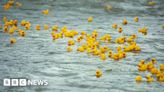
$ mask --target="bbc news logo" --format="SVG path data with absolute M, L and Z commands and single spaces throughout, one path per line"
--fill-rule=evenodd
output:
M 6 86 L 44 86 L 48 85 L 48 81 L 46 80 L 35 80 L 21 79 L 3 79 L 3 85 Z

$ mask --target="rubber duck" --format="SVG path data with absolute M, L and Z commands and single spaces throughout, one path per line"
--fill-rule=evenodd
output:
M 77 48 L 77 51 L 82 52 L 84 52 L 86 50 L 81 46 Z
M 8 20 L 6 16 L 3 17 L 3 22 L 7 22 Z
M 139 32 L 145 35 L 147 35 L 148 32 L 148 28 L 146 27 L 142 27 L 144 28 L 139 28 L 138 31 Z
M 24 37 L 25 37 L 26 34 L 25 31 L 22 30 L 18 30 L 18 32 L 19 36 Z
M 134 17 L 134 22 L 138 22 L 139 20 L 139 18 L 138 17 Z
M 102 46 L 104 47 L 100 47 L 101 54 L 102 53 L 104 53 L 108 51 L 110 49 L 106 46 Z
M 49 28 L 50 27 L 46 24 L 44 24 L 44 30 L 48 30 Z
M 119 27 L 118 30 L 119 33 L 122 33 L 123 30 L 122 27 Z
M 141 82 L 142 80 L 142 76 L 138 75 L 137 77 L 136 75 L 135 81 L 137 82 Z
M 12 44 L 16 43 L 16 39 L 14 38 L 10 38 L 10 44 Z
M 92 22 L 93 21 L 93 17 L 91 16 L 89 17 L 88 18 L 88 22 Z
M 138 67 L 140 67 L 145 64 L 145 60 L 140 60 L 138 64 Z
M 42 9 L 42 14 L 47 15 L 49 14 L 49 10 L 47 9 L 43 10 Z
M 38 23 L 35 27 L 35 29 L 39 31 L 40 29 L 40 25 Z
M 148 4 L 150 6 L 155 6 L 156 4 L 156 2 L 154 1 L 149 1 Z
M 157 62 L 156 58 L 152 58 L 151 61 L 153 64 L 156 64 Z
M 18 2 L 15 3 L 17 8 L 21 7 L 22 5 L 22 3 Z
M 157 74 L 159 72 L 157 68 L 153 67 L 155 68 L 153 68 L 149 71 L 153 74 Z
M 111 58 L 112 58 L 112 53 L 111 49 L 108 53 L 108 57 Z
M 147 75 L 146 78 L 148 80 L 145 80 L 149 83 L 154 81 L 154 79 L 151 75 Z
M 106 55 L 104 54 L 100 54 L 100 59 L 104 61 L 105 59 L 106 61 Z
M 118 26 L 115 22 L 112 26 L 112 28 L 117 29 Z
M 69 45 L 67 48 L 67 52 L 71 52 L 72 50 L 72 49 Z
M 58 25 L 54 25 L 53 27 L 52 25 L 52 31 L 58 31 Z
M 9 34 L 11 35 L 15 34 L 14 33 L 17 29 L 17 27 L 16 26 L 12 26 L 9 30 Z
M 154 64 L 152 62 L 148 62 L 147 65 L 147 70 L 150 71 L 152 71 L 150 70 L 154 68 Z
M 83 31 L 79 34 L 84 35 L 88 34 L 84 31 Z
M 139 71 L 142 72 L 147 70 L 147 66 L 148 65 L 144 64 L 139 67 L 138 68 Z
M 112 6 L 110 4 L 106 4 L 105 6 L 104 4 L 104 9 L 107 11 L 111 11 L 112 10 Z
M 164 71 L 164 64 L 160 64 L 160 71 Z
M 128 23 L 128 22 L 125 18 L 122 23 L 123 25 L 127 25 Z
M 164 30 L 164 24 L 163 24 L 161 26 Z
M 96 72 L 96 77 L 99 78 L 102 76 L 102 71 L 99 69 L 97 69 Z

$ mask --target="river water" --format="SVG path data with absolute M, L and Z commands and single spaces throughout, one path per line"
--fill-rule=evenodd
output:
M 2 6 L 7 0 L 0 0 L 0 15 L 1 21 L 3 16 L 6 16 L 10 19 L 18 19 L 20 22 L 22 19 L 29 20 L 32 24 L 31 30 L 27 31 L 27 36 L 24 38 L 13 35 L 17 39 L 17 43 L 11 46 L 9 42 L 10 36 L 2 32 L 4 31 L 0 29 L 0 92 L 164 92 L 164 84 L 156 81 L 152 83 L 141 82 L 140 84 L 136 83 L 135 80 L 136 75 L 140 74 L 144 77 L 147 73 L 139 73 L 137 69 L 137 64 L 140 59 L 145 59 L 147 60 L 153 57 L 157 58 L 159 64 L 164 63 L 164 31 L 161 27 L 161 24 L 164 24 L 164 0 L 155 0 L 157 5 L 153 7 L 147 6 L 147 0 L 19 0 L 23 5 L 20 9 L 13 8 L 8 11 L 4 11 Z M 51 30 L 47 31 L 42 30 L 37 32 L 35 29 L 35 25 L 38 24 L 42 25 L 47 24 L 51 26 L 55 24 L 61 27 L 65 25 L 70 29 L 74 29 L 80 32 L 84 30 L 90 33 L 96 28 L 100 35 L 102 35 L 106 33 L 110 33 L 113 39 L 120 36 L 116 31 L 111 28 L 112 23 L 116 23 L 120 24 L 124 18 L 126 18 L 129 22 L 128 26 L 123 26 L 124 34 L 128 35 L 136 33 L 138 37 L 137 42 L 142 50 L 140 54 L 128 53 L 127 58 L 123 59 L 118 62 L 113 61 L 112 59 L 108 59 L 103 62 L 97 57 L 89 56 L 85 53 L 79 53 L 75 50 L 77 46 L 74 47 L 74 51 L 70 53 L 66 52 L 67 43 L 68 39 L 66 38 L 60 39 L 53 42 L 51 36 Z M 4 78 L 23 78 L 41 80 L 48 80 L 48 86 L 37 86 L 15 87 L 6 87 L 2 86 Z M 146 26 L 149 28 L 148 36 L 144 36 L 140 33 L 137 32 L 137 29 Z M 95 78 L 95 72 L 98 68 L 102 69 L 104 75 L 100 78 Z M 105 11 L 104 6 L 110 4 L 114 8 L 110 11 Z M 41 12 L 44 9 L 49 9 L 50 13 L 46 16 L 42 15 Z M 93 23 L 88 23 L 86 19 L 90 16 L 94 17 Z M 134 23 L 133 19 L 136 15 L 140 19 L 138 23 Z M 116 44 L 111 44 L 110 47 L 115 48 Z

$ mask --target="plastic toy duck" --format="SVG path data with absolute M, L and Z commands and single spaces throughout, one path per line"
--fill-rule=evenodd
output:
M 138 64 L 138 67 L 140 67 L 145 64 L 145 60 L 140 60 Z
M 91 16 L 92 17 L 88 17 L 88 22 L 92 22 L 93 21 L 93 17 Z
M 139 71 L 142 72 L 147 70 L 147 66 L 148 65 L 144 64 L 139 67 L 138 68 Z
M 155 6 L 156 4 L 156 2 L 154 1 L 149 1 L 148 4 L 150 6 Z
M 99 78 L 102 76 L 102 71 L 99 69 L 97 69 L 96 72 L 96 77 Z
M 152 58 L 151 61 L 153 64 L 156 64 L 157 62 L 156 58 Z
M 112 26 L 112 28 L 117 29 L 118 26 L 115 22 Z
M 58 31 L 58 25 L 54 25 L 53 27 L 52 25 L 52 31 Z
M 155 68 L 152 68 L 150 72 L 153 74 L 156 74 L 160 71 L 158 69 L 154 67 Z
M 123 25 L 127 25 L 128 23 L 128 22 L 125 18 L 122 23 Z
M 138 22 L 139 20 L 139 18 L 138 17 L 134 17 L 134 22 Z
M 164 24 L 163 24 L 161 26 L 164 30 Z
M 104 53 L 108 51 L 110 49 L 106 46 L 102 47 L 100 47 L 101 54 L 102 53 Z
M 69 40 L 68 42 L 68 46 L 70 46 L 75 45 L 75 41 L 73 40 Z
M 3 17 L 3 22 L 7 22 L 8 20 L 6 16 Z
M 118 37 L 120 38 L 116 38 L 115 42 L 119 44 L 124 44 L 126 40 L 125 37 Z
M 142 27 L 144 28 L 139 28 L 138 31 L 139 32 L 145 35 L 147 35 L 148 32 L 148 28 L 146 27 Z
M 155 81 L 154 80 L 153 76 L 152 78 L 151 75 L 147 75 L 146 78 L 148 83 Z
M 86 50 L 81 46 L 77 48 L 77 51 L 82 52 L 84 52 Z
M 119 27 L 118 30 L 119 33 L 122 33 L 123 30 L 122 27 Z
M 111 58 L 112 58 L 112 53 L 111 49 L 108 53 L 108 57 Z
M 160 64 L 160 71 L 164 71 L 164 64 Z
M 69 45 L 67 48 L 67 52 L 71 52 L 72 50 L 72 49 Z
M 137 82 L 141 82 L 142 80 L 142 76 L 138 75 L 137 77 L 136 75 L 135 81 Z
M 22 3 L 18 2 L 15 3 L 17 8 L 21 7 L 22 5 Z
M 83 31 L 79 34 L 84 35 L 88 34 L 84 31 Z
M 150 71 L 152 71 L 150 70 L 154 68 L 154 64 L 152 62 L 148 62 L 147 65 L 147 70 Z
M 49 10 L 47 9 L 46 9 L 42 11 L 42 14 L 47 15 L 49 14 Z
M 40 29 L 40 25 L 38 23 L 35 27 L 35 29 L 39 31 Z
M 18 30 L 18 32 L 19 36 L 24 37 L 25 37 L 26 34 L 25 31 L 22 30 Z
M 120 54 L 116 53 L 114 54 L 113 54 L 112 58 L 115 60 L 119 60 L 119 55 Z
M 100 37 L 100 40 L 104 42 L 110 42 L 111 41 L 111 37 L 110 34 L 105 34 L 104 36 Z
M 44 30 L 48 30 L 49 28 L 50 27 L 46 24 L 44 24 Z
M 100 54 L 100 59 L 104 61 L 105 59 L 106 61 L 106 55 L 104 54 Z
M 16 26 L 12 26 L 9 30 L 9 34 L 12 35 L 18 28 Z
M 107 11 L 111 11 L 112 10 L 112 6 L 110 4 L 106 4 L 104 7 L 105 10 Z
M 16 43 L 16 39 L 14 38 L 10 38 L 10 44 L 12 44 Z

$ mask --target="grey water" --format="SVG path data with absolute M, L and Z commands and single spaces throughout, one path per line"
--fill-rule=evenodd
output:
M 154 0 L 158 4 L 153 7 L 148 6 L 147 3 L 150 0 L 18 0 L 24 5 L 20 8 L 16 8 L 12 7 L 9 11 L 4 11 L 2 6 L 7 0 L 0 0 L 0 21 L 5 15 L 10 19 L 18 19 L 19 22 L 24 19 L 30 21 L 32 25 L 31 29 L 27 31 L 27 36 L 23 38 L 16 35 L 13 36 L 18 40 L 14 45 L 10 45 L 9 40 L 12 37 L 7 34 L 3 33 L 3 29 L 0 29 L 0 92 L 164 92 L 164 84 L 156 81 L 149 84 L 144 81 L 139 84 L 135 82 L 135 77 L 140 74 L 144 77 L 147 73 L 139 73 L 137 68 L 137 64 L 139 60 L 144 59 L 148 60 L 153 57 L 157 58 L 158 64 L 164 63 L 164 31 L 161 27 L 162 24 L 164 24 L 164 0 Z M 123 26 L 124 31 L 124 35 L 137 34 L 138 39 L 137 40 L 138 45 L 141 46 L 142 51 L 138 54 L 128 53 L 127 58 L 121 60 L 117 62 L 109 58 L 103 62 L 99 58 L 92 56 L 90 56 L 85 53 L 78 53 L 76 50 L 77 46 L 75 45 L 72 53 L 66 52 L 67 43 L 68 39 L 65 38 L 54 41 L 52 41 L 51 34 L 51 28 L 47 31 L 42 30 L 38 31 L 35 30 L 35 25 L 39 24 L 42 25 L 47 24 L 51 26 L 56 25 L 60 28 L 66 25 L 69 29 L 73 29 L 79 31 L 86 31 L 89 33 L 96 29 L 99 33 L 99 35 L 110 33 L 113 41 L 116 37 L 122 36 L 115 30 L 110 26 L 114 23 L 121 25 L 121 21 L 125 18 L 129 21 L 128 25 Z M 23 78 L 41 80 L 48 80 L 48 86 L 37 86 L 15 87 L 3 87 L 3 78 Z M 137 32 L 138 28 L 145 27 L 143 26 L 148 26 L 148 35 L 144 36 L 140 33 Z M 95 77 L 95 72 L 98 68 L 102 69 L 103 73 L 102 77 L 98 78 Z M 49 9 L 49 15 L 45 16 L 40 13 L 44 9 Z M 107 12 L 104 8 L 105 5 L 112 5 L 112 10 Z M 90 16 L 93 16 L 93 22 L 88 24 L 87 19 Z M 136 16 L 140 17 L 138 23 L 133 22 L 133 18 Z M 113 50 L 117 45 L 115 44 L 108 44 Z M 1 20 L 0 23 L 2 24 Z

